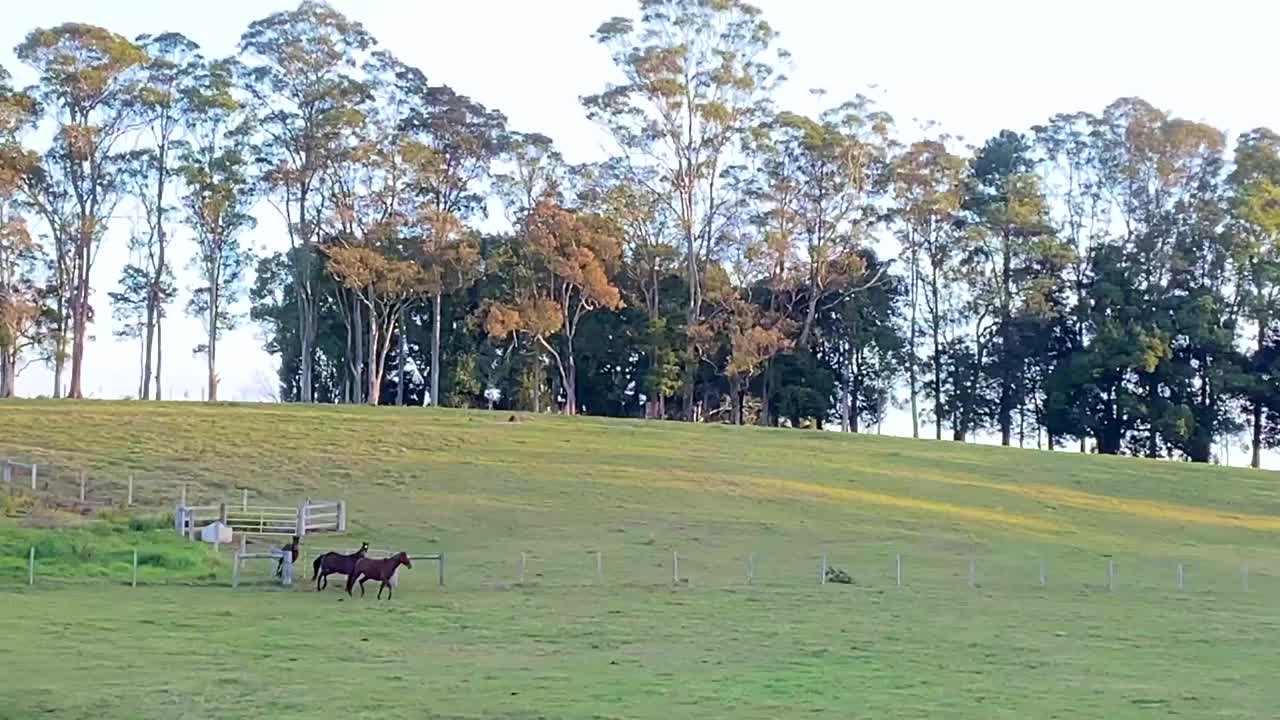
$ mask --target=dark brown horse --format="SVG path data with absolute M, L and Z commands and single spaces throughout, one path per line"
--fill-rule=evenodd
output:
M 359 581 L 362 597 L 365 593 L 364 583 L 369 580 L 377 580 L 381 583 L 378 595 L 379 600 L 384 588 L 388 590 L 388 599 L 391 598 L 395 576 L 400 564 L 412 569 L 412 565 L 408 554 L 402 551 L 396 555 L 383 559 L 364 558 L 358 561 L 353 570 L 348 576 L 346 590 L 351 596 L 353 586 Z
M 364 542 L 358 551 L 350 554 L 343 554 L 333 551 L 322 554 L 313 561 L 313 580 L 316 584 L 317 592 L 327 587 L 327 575 L 337 573 L 349 577 L 358 561 L 366 556 L 368 549 L 368 543 Z

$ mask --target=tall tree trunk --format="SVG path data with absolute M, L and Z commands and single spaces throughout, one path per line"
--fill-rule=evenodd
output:
M 16 350 L 8 347 L 0 347 L 0 398 L 12 398 L 16 393 Z
M 311 275 L 313 250 L 307 213 L 309 191 L 308 180 L 299 188 L 298 205 L 298 236 L 297 251 L 299 255 L 295 259 L 295 279 L 299 313 L 300 341 L 300 372 L 301 378 L 300 397 L 301 403 L 312 403 L 314 398 L 313 377 L 315 344 L 317 331 L 315 290 Z
M 145 330 L 142 345 L 142 359 L 141 376 L 139 392 L 139 398 L 145 401 L 150 399 L 150 395 L 152 371 L 152 348 L 155 329 L 156 313 L 156 289 L 153 285 L 148 291 L 145 322 Z
M 566 368 L 564 372 L 564 378 L 566 398 L 566 414 L 572 416 L 578 415 L 578 407 L 576 393 L 577 384 L 576 379 L 576 362 L 573 338 L 573 333 L 569 331 L 566 335 Z
M 771 401 L 772 357 L 764 363 L 764 368 L 761 381 L 761 404 L 760 415 L 758 421 L 758 425 L 765 427 L 769 427 L 773 424 L 773 420 L 771 409 Z
M 1008 447 L 1011 443 L 1012 430 L 1013 396 L 1013 376 L 1010 359 L 1013 354 L 1012 321 L 1012 281 L 1010 237 L 1008 231 L 1003 234 L 1002 251 L 1000 325 L 1001 346 L 1000 371 L 999 425 L 1001 436 L 1001 445 Z
M 918 289 L 919 284 L 918 271 L 918 256 L 912 239 L 913 247 L 911 254 L 910 323 L 909 328 L 909 345 L 907 354 L 912 437 L 918 439 L 919 432 L 918 386 L 916 361 Z
M 216 370 L 216 357 L 218 333 L 217 321 L 220 299 L 218 289 L 218 282 L 216 278 L 210 283 L 209 314 L 208 321 L 209 325 L 207 354 L 208 388 L 207 398 L 209 403 L 218 402 L 218 380 Z
M 433 295 L 432 306 L 432 329 L 430 366 L 430 405 L 440 407 L 439 385 L 441 352 L 442 293 L 438 292 Z
M 1149 378 L 1146 383 L 1147 387 L 1147 402 L 1149 414 L 1149 421 L 1146 456 L 1150 458 L 1159 458 L 1158 429 L 1155 419 L 1154 414 L 1158 393 L 1157 384 L 1154 378 Z
M 686 421 L 692 422 L 696 421 L 696 413 L 694 405 L 697 357 L 692 338 L 688 333 L 697 323 L 700 307 L 700 277 L 698 263 L 697 243 L 691 218 L 693 204 L 687 191 L 680 200 L 685 204 L 686 266 L 689 296 L 686 312 L 686 362 L 690 365 L 685 369 L 684 412 Z
M 352 403 L 359 404 L 366 401 L 366 380 L 369 370 L 367 357 L 372 348 L 365 348 L 365 332 L 364 307 L 360 298 L 353 292 L 351 313 L 353 328 L 352 332 L 353 352 L 353 378 L 352 382 L 353 394 Z M 370 331 L 372 331 L 373 319 L 371 316 L 369 320 Z
M 806 312 L 801 333 L 796 346 L 800 349 L 807 349 L 809 345 L 811 331 L 816 317 L 816 309 L 818 302 L 818 290 L 815 278 L 811 278 L 809 292 L 810 296 L 807 303 Z
M 1252 443 L 1250 467 L 1257 469 L 1261 469 L 1261 452 L 1263 429 L 1263 414 L 1262 399 L 1253 401 L 1252 408 Z M 1258 359 L 1265 350 L 1266 319 L 1262 319 L 1259 324 L 1257 346 Z
M 355 305 L 353 302 L 353 308 L 347 315 L 345 326 L 344 356 L 346 361 L 346 370 L 343 375 L 342 402 L 348 404 L 354 404 L 352 385 L 360 382 L 355 350 L 354 309 Z M 338 302 L 344 302 L 340 297 Z
M 850 364 L 847 360 L 844 377 L 840 381 L 840 404 L 841 432 L 847 433 L 852 431 L 850 412 L 852 400 L 850 391 L 851 379 L 849 376 L 849 368 Z
M 943 426 L 942 399 L 942 361 L 940 316 L 941 312 L 940 301 L 940 281 L 934 264 L 931 260 L 931 272 L 930 289 L 933 300 L 933 310 L 931 314 L 931 331 L 933 348 L 932 369 L 933 375 L 935 440 L 942 440 Z
M 83 399 L 83 365 L 87 333 L 89 298 L 88 264 L 89 260 L 89 242 L 83 240 L 76 251 L 78 255 L 76 273 L 75 296 L 73 308 L 73 327 L 70 386 L 68 394 L 71 399 Z
M 62 396 L 63 376 L 64 372 L 66 351 L 65 348 L 65 339 L 61 337 L 55 341 L 54 362 L 54 378 L 53 399 L 60 399 Z
M 861 358 L 855 357 L 853 368 L 851 375 L 851 388 L 849 400 L 849 411 L 851 432 L 856 433 L 860 432 L 860 396 L 863 382 L 862 379 L 862 367 Z
M 398 322 L 399 328 L 399 338 L 397 360 L 398 365 L 397 372 L 397 406 L 404 406 L 406 385 L 405 380 L 407 348 L 407 324 L 406 311 L 402 308 L 399 314 Z
M 385 361 L 385 355 L 381 352 L 382 346 L 382 340 L 379 335 L 379 321 L 374 310 L 370 307 L 368 322 L 369 329 L 367 347 L 368 357 L 367 368 L 368 384 L 366 394 L 366 400 L 369 405 L 376 406 L 380 403 L 381 380 L 381 371 Z
M 1257 469 L 1261 469 L 1262 422 L 1263 412 L 1261 400 L 1255 400 L 1252 405 L 1252 445 L 1250 467 Z
M 155 392 L 155 401 L 162 401 L 162 366 L 163 350 L 162 333 L 163 319 L 162 315 L 158 315 L 156 319 L 155 328 L 155 338 L 154 351 L 155 363 L 154 370 Z

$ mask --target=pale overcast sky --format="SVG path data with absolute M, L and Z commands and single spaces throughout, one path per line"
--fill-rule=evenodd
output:
M 757 0 L 767 19 L 781 34 L 780 44 L 792 52 L 794 65 L 778 104 L 804 113 L 816 109 L 810 88 L 824 88 L 835 102 L 874 85 L 905 132 L 914 118 L 934 120 L 946 131 L 976 143 L 1004 128 L 1024 130 L 1058 112 L 1099 111 L 1116 97 L 1136 95 L 1178 115 L 1214 124 L 1233 135 L 1261 125 L 1280 126 L 1280 96 L 1269 81 L 1278 11 L 1271 3 L 1230 0 L 1208 3 L 1173 0 L 989 0 L 957 1 Z M 614 15 L 635 15 L 634 0 L 334 0 L 332 5 L 365 25 L 383 46 L 438 81 L 508 115 L 513 128 L 551 135 L 571 162 L 589 160 L 601 155 L 604 139 L 584 117 L 577 98 L 600 89 L 613 75 L 607 54 L 589 37 L 602 21 Z M 240 34 L 251 21 L 297 4 L 279 0 L 225 0 L 189 3 L 166 0 L 47 0 L 6 3 L 0 34 L 0 62 L 23 84 L 32 79 L 10 52 L 32 28 L 72 21 L 96 23 L 126 36 L 177 30 L 199 43 L 209 57 L 233 53 Z M 136 393 L 137 344 L 112 341 L 107 297 L 126 258 L 124 220 L 107 240 L 93 274 L 98 318 L 86 363 L 85 392 L 95 397 L 121 397 Z M 224 340 L 220 353 L 223 399 L 253 400 L 267 396 L 275 383 L 272 360 L 261 350 L 256 328 L 247 323 Z M 176 304 L 165 330 L 165 396 L 200 398 L 204 359 L 191 355 L 202 331 L 199 322 L 182 317 Z M 260 227 L 247 238 L 252 247 L 278 249 L 286 244 L 271 209 L 262 207 Z M 50 393 L 51 373 L 33 364 L 18 381 L 23 395 Z M 181 269 L 189 252 L 189 237 L 179 234 L 175 242 L 184 304 L 190 277 Z M 897 416 L 884 429 L 901 435 L 910 425 Z M 1233 448 L 1233 465 L 1245 458 Z

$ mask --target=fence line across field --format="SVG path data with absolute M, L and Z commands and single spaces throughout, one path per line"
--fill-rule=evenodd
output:
M 156 509 L 173 505 L 176 498 L 178 505 L 196 504 L 188 501 L 190 493 L 198 493 L 201 498 L 211 498 L 221 495 L 226 490 L 216 487 L 208 487 L 196 480 L 175 478 L 173 474 L 128 472 L 111 474 L 63 465 L 0 456 L 0 483 L 8 494 L 27 492 L 51 496 L 59 501 L 89 507 L 116 505 L 127 507 L 143 506 Z M 251 490 L 237 487 L 241 495 L 241 505 L 247 507 Z
M 1049 564 L 1045 558 L 1019 565 L 1025 569 L 1024 582 L 1017 582 L 1016 568 L 1004 564 L 999 571 L 986 570 L 983 576 L 1009 588 L 1008 580 L 1015 580 L 1014 586 L 1046 588 Z M 938 587 L 940 574 L 975 590 L 984 586 L 977 582 L 977 558 L 955 558 L 954 572 L 948 573 L 935 562 L 927 563 L 926 581 L 917 581 L 919 587 Z M 239 587 L 245 561 L 263 560 L 278 561 L 286 554 L 282 546 L 271 544 L 266 552 L 251 551 L 249 535 L 241 534 L 233 558 L 231 585 Z M 1149 584 L 1130 581 L 1126 586 L 1139 592 L 1162 587 L 1180 593 L 1188 589 L 1186 563 L 1172 563 L 1173 573 L 1165 574 L 1163 583 Z M 694 577 L 687 570 L 689 561 L 696 561 L 696 556 L 682 555 L 677 549 L 671 552 L 671 584 L 691 587 Z M 1102 590 L 1109 594 L 1120 592 L 1118 581 L 1120 563 L 1112 557 L 1094 566 L 1100 570 Z M 446 585 L 447 554 L 441 551 L 433 553 L 409 553 L 411 560 L 438 562 L 438 586 Z M 904 578 L 910 558 L 898 553 L 890 558 L 892 566 L 888 581 L 901 588 L 907 587 Z M 742 555 L 745 560 L 745 572 L 739 581 L 749 586 L 759 586 L 762 579 L 755 552 Z M 820 587 L 831 584 L 829 572 L 840 574 L 839 565 L 825 552 L 818 555 L 820 575 L 817 582 Z M 1256 565 L 1243 563 L 1238 566 L 1237 589 L 1246 594 L 1251 593 L 1251 571 L 1257 569 Z M 39 557 L 35 545 L 27 551 L 27 585 L 33 585 L 37 578 Z M 604 583 L 604 550 L 594 549 L 586 552 L 592 558 L 597 582 Z M 326 552 L 353 553 L 354 547 L 312 547 L 304 545 L 303 549 L 313 559 Z M 130 571 L 127 580 L 132 588 L 138 585 L 139 551 L 135 548 L 130 551 Z M 1219 565 L 1214 576 L 1219 581 L 1201 583 L 1202 591 L 1222 591 L 1227 576 Z M 518 554 L 516 569 L 519 584 L 525 584 L 529 554 L 523 551 Z M 806 585 L 793 570 L 784 574 L 782 582 L 764 583 L 773 587 L 784 585 L 799 587 Z M 369 558 L 392 557 L 398 550 L 373 548 L 368 551 Z M 1257 576 L 1271 579 L 1270 589 L 1280 576 L 1273 572 L 1262 572 Z M 1148 578 L 1159 563 L 1143 563 Z M 707 587 L 724 586 L 714 581 L 699 581 L 700 585 Z M 1086 568 L 1072 566 L 1075 575 L 1078 579 Z M 300 560 L 305 570 L 310 564 L 303 555 Z M 876 580 L 860 582 L 863 586 L 878 584 Z M 290 581 L 296 568 L 290 559 Z M 625 567 L 631 563 L 615 563 L 614 567 Z M 836 580 L 845 584 L 849 580 Z M 793 577 L 797 582 L 788 582 Z
M 286 585 L 292 583 L 292 575 L 293 563 L 281 549 L 274 549 L 268 552 L 246 552 L 242 536 L 241 548 L 234 553 L 232 573 L 232 588 L 239 587 L 242 564 L 246 560 L 270 560 L 277 561 L 284 560 L 283 565 L 288 567 Z M 429 560 L 438 562 L 437 582 L 440 587 L 444 587 L 446 583 L 446 572 L 447 554 L 442 551 L 437 553 L 423 554 L 408 554 L 409 560 Z M 369 557 L 375 555 L 371 550 Z M 394 556 L 394 552 L 388 554 Z

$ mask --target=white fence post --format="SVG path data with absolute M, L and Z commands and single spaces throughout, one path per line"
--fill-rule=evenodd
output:
M 244 488 L 242 491 L 242 511 L 248 511 L 248 489 Z
M 602 551 L 600 550 L 595 551 L 596 557 L 596 573 L 598 581 L 603 582 L 603 566 Z
M 81 469 L 79 472 L 79 500 L 82 504 L 85 500 L 86 484 L 87 474 L 85 470 Z
M 678 552 L 673 550 L 673 584 L 678 584 L 680 580 L 679 573 L 679 565 Z
M 1177 568 L 1177 587 L 1178 591 L 1184 591 L 1184 566 L 1182 563 L 1178 563 Z
M 0 466 L 0 474 L 2 474 L 4 483 L 10 486 L 12 485 L 13 467 L 11 464 L 9 459 L 5 459 L 2 466 Z
M 34 572 L 35 550 L 34 546 L 31 546 L 29 553 L 29 568 L 28 585 L 31 586 L 34 582 Z
M 30 470 L 31 470 L 30 476 L 31 490 L 36 492 L 37 488 L 38 466 L 36 463 L 32 463 Z
M 755 558 L 754 553 L 749 553 L 747 560 L 747 583 L 750 585 L 754 583 L 755 571 Z
M 131 586 L 136 588 L 137 584 L 138 562 L 138 552 L 135 548 L 133 551 L 132 570 L 132 575 Z
M 307 503 L 303 502 L 298 505 L 297 510 L 296 533 L 300 538 L 305 535 L 306 525 Z
M 901 554 L 896 554 L 896 586 L 900 589 L 902 586 L 902 558 Z
M 345 500 L 339 500 L 337 506 L 337 521 L 338 525 L 337 532 L 344 533 L 347 531 L 347 506 Z
M 1114 591 L 1115 569 L 1115 565 L 1114 560 L 1108 560 L 1107 583 L 1108 591 Z
M 446 553 L 442 550 L 439 554 L 438 571 L 438 583 L 442 588 L 445 584 L 446 574 Z
M 235 551 L 233 559 L 233 564 L 232 587 L 234 588 L 238 587 L 241 561 L 241 551 Z
M 825 553 L 821 555 L 819 570 L 819 577 L 820 585 L 825 585 L 827 580 L 827 556 Z
M 134 474 L 130 473 L 128 477 L 127 501 L 126 506 L 132 506 L 134 501 Z
M 523 585 L 525 583 L 527 564 L 527 556 L 525 552 L 520 552 L 519 573 L 519 584 Z

